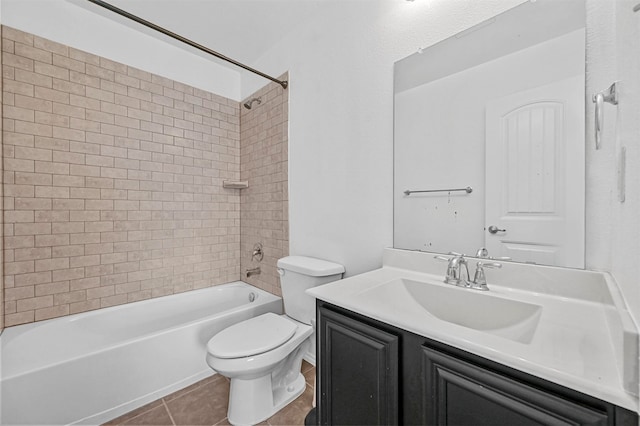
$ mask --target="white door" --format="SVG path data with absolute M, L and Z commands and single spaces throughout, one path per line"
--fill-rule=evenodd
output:
M 571 78 L 517 93 L 487 102 L 486 110 L 486 181 L 485 238 L 486 246 L 492 256 L 507 256 L 519 261 L 580 268 L 584 268 L 584 207 L 585 203 L 584 102 L 584 75 Z

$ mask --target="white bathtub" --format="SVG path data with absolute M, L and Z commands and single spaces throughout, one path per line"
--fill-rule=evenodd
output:
M 5 329 L 0 339 L 1 350 L 0 424 L 97 424 L 111 419 L 213 374 L 205 361 L 206 344 L 211 337 L 231 324 L 268 312 L 282 313 L 282 299 L 240 281 L 208 288 Z M 252 292 L 255 297 L 254 302 L 249 302 Z

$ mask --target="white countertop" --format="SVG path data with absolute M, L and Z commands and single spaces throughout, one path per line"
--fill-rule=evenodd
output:
M 383 268 L 310 289 L 307 293 L 322 300 L 425 337 L 450 345 L 634 411 L 638 412 L 638 332 L 611 277 L 603 273 L 511 263 L 504 263 L 502 270 L 486 270 L 490 291 L 479 294 L 536 304 L 542 307 L 537 327 L 530 341 L 525 343 L 441 320 L 430 314 L 417 302 L 388 293 L 385 298 L 367 290 L 399 278 L 452 287 L 442 282 L 447 265 L 433 260 L 433 253 L 386 249 Z M 470 289 L 453 287 L 462 292 L 476 291 Z M 470 270 L 474 263 L 470 258 Z

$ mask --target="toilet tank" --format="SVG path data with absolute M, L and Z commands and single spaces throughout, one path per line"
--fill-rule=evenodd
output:
M 282 295 L 285 313 L 290 317 L 305 324 L 311 324 L 311 319 L 315 320 L 315 298 L 306 294 L 307 289 L 330 282 L 341 279 L 345 269 L 342 265 L 324 260 L 302 256 L 288 256 L 278 260 L 277 265 L 280 276 Z

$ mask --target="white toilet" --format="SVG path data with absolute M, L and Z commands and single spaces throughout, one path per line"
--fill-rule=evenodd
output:
M 228 421 L 234 425 L 252 425 L 265 420 L 300 395 L 306 388 L 305 380 L 300 370 L 303 357 L 307 351 L 315 348 L 315 336 L 312 324 L 315 320 L 315 299 L 305 293 L 306 289 L 340 279 L 345 269 L 342 265 L 314 258 L 299 256 L 288 256 L 277 261 L 280 276 L 285 315 L 267 313 L 228 327 L 210 339 L 207 345 L 207 362 L 216 372 L 230 378 L 230 389 L 228 413 Z

